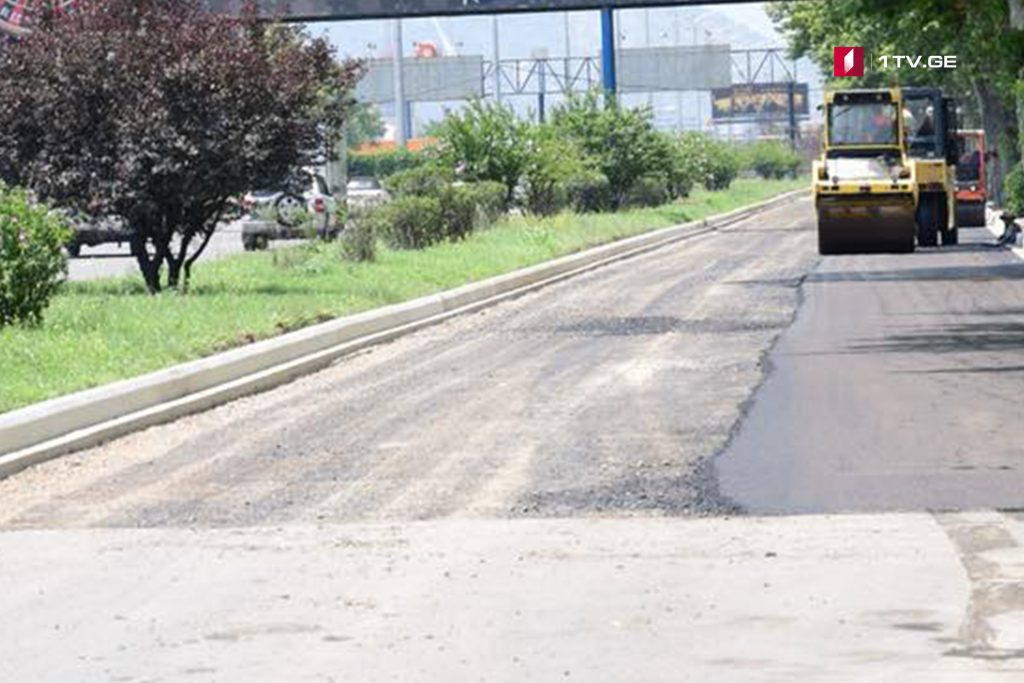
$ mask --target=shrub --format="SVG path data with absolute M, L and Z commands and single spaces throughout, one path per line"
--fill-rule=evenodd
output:
M 795 174 L 801 162 L 800 156 L 785 143 L 765 140 L 754 143 L 745 150 L 746 154 L 745 165 L 762 178 L 772 178 L 779 179 Z
M 445 237 L 452 240 L 460 240 L 472 233 L 478 222 L 478 206 L 475 193 L 471 186 L 458 185 L 450 188 L 440 205 L 441 209 L 441 219 L 444 226 Z
M 626 196 L 625 202 L 626 206 L 641 207 L 651 207 L 663 205 L 669 199 L 668 182 L 665 176 L 660 174 L 648 174 L 638 179 L 630 189 Z
M 437 164 L 428 164 L 395 173 L 383 182 L 384 187 L 395 197 L 404 197 L 408 196 L 441 198 L 450 186 L 452 181 L 451 172 Z
M 565 105 L 556 109 L 551 122 L 563 139 L 570 141 L 581 151 L 588 165 L 601 172 L 610 182 L 613 208 L 617 208 L 637 179 L 655 169 L 659 171 L 665 169 L 667 148 L 663 136 L 653 128 L 650 109 L 632 109 L 621 106 L 616 99 L 603 104 L 596 92 L 591 92 L 584 96 L 571 96 Z
M 442 220 L 442 207 L 438 198 L 418 196 L 402 196 L 381 207 L 373 213 L 373 229 L 379 234 L 383 236 L 392 247 L 402 249 L 422 249 L 446 238 L 446 228 Z
M 358 209 L 349 210 L 344 230 L 340 236 L 341 254 L 347 260 L 357 262 L 371 262 L 376 260 L 376 250 L 377 242 L 376 225 L 370 210 Z
M 702 184 L 709 190 L 726 190 L 739 172 L 739 157 L 733 147 L 700 132 L 687 132 L 681 134 L 677 140 L 680 153 L 694 164 Z
M 578 150 L 572 143 L 562 137 L 554 127 L 548 124 L 532 127 L 529 140 L 530 154 L 523 174 L 523 204 L 528 212 L 539 215 L 553 215 L 566 207 L 568 200 L 565 184 L 568 179 L 584 170 L 583 163 Z
M 1004 183 L 1005 206 L 1006 210 L 1016 216 L 1020 216 L 1024 215 L 1024 166 L 1018 164 L 1006 177 Z
M 463 239 L 477 229 L 488 226 L 505 213 L 505 202 L 506 188 L 500 183 L 485 181 L 477 183 L 461 183 L 450 186 L 440 199 L 440 203 L 446 238 L 453 240 Z
M 349 176 L 370 176 L 382 179 L 404 170 L 417 168 L 431 162 L 432 156 L 426 152 L 412 152 L 405 149 L 385 152 L 367 153 L 350 152 L 347 159 Z
M 694 186 L 703 181 L 703 172 L 701 162 L 692 156 L 675 140 L 670 140 L 669 145 L 668 157 L 669 161 L 667 169 L 664 174 L 667 182 L 667 191 L 671 199 L 683 198 L 689 196 Z
M 505 186 L 499 183 L 488 180 L 464 185 L 470 193 L 484 224 L 489 225 L 505 214 L 508 209 Z
M 438 126 L 437 131 L 439 156 L 446 166 L 457 170 L 457 178 L 468 181 L 492 181 L 502 183 L 506 190 L 506 200 L 510 201 L 526 165 L 529 153 L 527 139 L 529 125 L 519 119 L 511 108 L 505 105 L 474 100 L 462 112 L 450 112 Z
M 32 202 L 24 191 L 8 190 L 0 183 L 0 327 L 14 323 L 39 324 L 50 299 L 59 288 L 66 270 L 66 258 L 62 247 L 72 236 L 63 218 L 48 211 L 45 206 Z
M 581 213 L 606 211 L 612 208 L 613 202 L 613 195 L 611 185 L 607 177 L 597 171 L 589 171 L 578 174 L 571 178 L 565 183 L 565 187 L 569 203 L 573 210 Z

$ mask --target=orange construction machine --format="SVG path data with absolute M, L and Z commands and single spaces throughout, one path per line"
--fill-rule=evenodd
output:
M 987 199 L 986 154 L 985 133 L 981 130 L 960 130 L 957 134 L 960 139 L 960 155 L 956 169 L 956 208 L 959 227 L 983 227 L 986 222 L 985 208 Z

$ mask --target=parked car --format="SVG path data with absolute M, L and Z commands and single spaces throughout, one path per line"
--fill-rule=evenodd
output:
M 83 246 L 93 247 L 105 244 L 115 243 L 119 246 L 131 243 L 132 232 L 122 217 L 114 215 L 92 216 L 70 210 L 59 210 L 67 219 L 72 230 L 72 236 L 65 246 L 70 256 L 79 258 Z M 241 201 L 233 198 L 229 199 L 221 218 L 222 223 L 237 220 L 241 215 Z
M 108 216 L 92 217 L 72 212 L 65 212 L 72 230 L 72 236 L 65 246 L 70 256 L 79 257 L 83 246 L 95 247 L 102 244 L 115 243 L 119 246 L 124 243 L 130 243 L 132 233 L 125 223 L 123 219 L 118 216 Z
M 349 179 L 346 190 L 348 208 L 368 208 L 385 202 L 390 199 L 390 195 L 381 185 L 377 178 L 370 176 L 355 176 Z
M 308 237 L 311 233 L 326 238 L 334 238 L 339 230 L 336 223 L 337 202 L 331 194 L 324 177 L 315 171 L 305 170 L 301 177 L 301 187 L 293 189 L 261 190 L 248 193 L 244 196 L 242 204 L 244 216 L 242 231 L 243 247 L 249 251 L 267 247 L 270 240 Z

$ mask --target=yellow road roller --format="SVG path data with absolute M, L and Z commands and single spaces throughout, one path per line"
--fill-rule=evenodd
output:
M 916 214 L 918 246 L 927 247 L 956 245 L 958 241 L 958 220 L 956 200 L 956 174 L 960 143 L 957 131 L 955 102 L 944 95 L 941 89 L 934 87 L 905 87 L 900 90 L 903 102 L 903 120 L 906 133 L 908 155 L 913 166 L 919 194 L 918 207 Z
M 913 252 L 916 240 L 919 192 L 915 164 L 908 158 L 902 96 L 899 89 L 829 91 L 825 93 L 824 107 L 825 121 L 822 156 L 813 166 L 813 192 L 817 214 L 819 251 L 823 255 L 850 253 L 888 252 Z

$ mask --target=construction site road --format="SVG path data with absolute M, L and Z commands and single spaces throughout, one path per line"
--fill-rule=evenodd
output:
M 709 459 L 726 445 L 746 403 L 764 376 L 763 356 L 796 314 L 801 279 L 817 262 L 809 199 L 803 198 L 725 228 L 592 271 L 472 315 L 462 316 L 344 359 L 328 369 L 285 386 L 38 466 L 0 483 L 0 527 L 116 526 L 236 526 L 323 521 L 715 512 L 729 507 L 716 494 Z
M 908 255 L 817 257 L 812 206 L 806 197 L 725 228 L 598 269 L 471 315 L 464 315 L 341 360 L 332 367 L 288 385 L 34 467 L 0 483 L 0 680 L 23 681 L 455 681 L 833 681 L 896 680 L 914 683 L 1009 683 L 1024 678 L 1024 485 L 1019 405 L 1024 341 L 1024 266 L 982 231 L 963 231 L 963 246 Z

